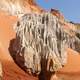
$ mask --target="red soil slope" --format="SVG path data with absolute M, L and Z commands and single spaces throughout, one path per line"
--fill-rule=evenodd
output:
M 9 43 L 11 39 L 15 37 L 15 33 L 12 27 L 13 25 L 17 20 L 17 18 L 15 17 L 9 16 L 2 12 L 0 12 L 0 59 L 2 63 L 3 69 L 3 76 L 4 74 L 3 80 L 35 80 L 38 78 L 35 78 L 31 76 L 30 76 L 27 74 L 16 65 L 13 60 L 8 51 Z M 68 49 L 68 55 L 69 53 L 68 58 L 68 62 L 63 69 L 60 70 L 59 73 L 64 73 L 62 74 L 67 73 L 69 74 L 70 72 L 70 74 L 78 72 L 79 74 L 80 72 L 80 55 L 74 54 L 73 53 L 75 52 Z M 76 79 L 73 80 L 77 80 L 78 79 Z M 80 77 L 79 79 L 78 80 L 79 80 L 80 80 Z M 70 79 L 65 79 L 68 80 Z
M 68 49 L 68 61 L 64 68 L 63 68 L 59 71 L 65 72 L 63 73 L 68 73 L 68 72 L 73 74 L 77 73 L 80 74 L 80 54 L 78 54 L 72 50 Z
M 17 18 L 9 16 L 8 16 L 2 12 L 0 12 L 0 59 L 2 63 L 3 69 L 3 80 L 37 80 L 37 78 L 35 78 L 27 74 L 20 68 L 15 64 L 13 60 L 8 51 L 9 41 L 16 36 L 15 35 L 15 34 L 13 30 L 12 26 L 17 19 Z

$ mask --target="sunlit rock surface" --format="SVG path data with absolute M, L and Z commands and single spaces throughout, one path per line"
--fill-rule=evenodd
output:
M 67 30 L 66 30 L 64 25 L 62 24 L 61 23 L 59 19 L 55 16 L 50 13 L 46 13 L 38 14 L 33 13 L 31 14 L 26 14 L 20 18 L 20 20 L 15 24 L 16 38 L 13 40 L 11 42 L 9 50 L 10 50 L 11 54 L 13 57 L 16 63 L 22 68 L 26 71 L 31 74 L 39 74 L 42 70 L 44 71 L 48 71 L 52 72 L 56 71 L 61 68 L 62 68 L 62 66 L 66 63 L 67 59 L 67 48 L 69 48 L 76 49 L 75 44 L 76 43 L 77 43 L 79 39 L 78 38 L 77 36 L 76 38 L 76 30 L 73 29 L 75 28 L 71 28 Z
M 26 13 L 33 13 L 31 12 L 39 13 L 43 12 L 43 9 L 37 5 L 34 1 L 35 0 L 2 0 L 0 3 L 0 10 L 2 10 L 6 12 L 11 15 L 14 15 L 19 17 Z
M 12 40 L 11 43 L 12 41 L 10 48 L 11 54 L 13 57 L 16 63 L 23 69 L 29 73 L 34 73 L 39 74 L 41 70 L 44 70 L 44 68 L 48 71 L 50 71 L 48 70 L 52 71 L 54 70 L 50 68 L 54 65 L 52 64 L 51 66 L 51 63 L 53 63 L 51 59 L 52 59 L 53 56 L 50 58 L 47 57 L 46 59 L 44 57 L 40 56 L 37 57 L 42 57 L 43 59 L 39 59 L 38 62 L 39 60 L 44 63 L 42 63 L 38 65 L 38 68 L 35 67 L 35 68 L 30 67 L 32 66 L 31 62 L 27 68 L 28 63 L 27 65 L 26 62 L 30 61 L 26 59 L 26 57 L 30 57 L 30 55 L 27 56 L 27 55 L 26 51 L 22 45 L 23 41 L 23 39 L 21 37 L 22 36 L 20 36 L 22 33 L 21 32 L 20 30 L 20 34 L 19 36 L 18 33 L 17 33 L 18 31 L 16 33 L 17 37 L 16 35 L 16 39 Z M 24 13 L 30 13 L 34 12 L 37 13 L 35 12 L 41 13 L 44 11 L 36 5 L 34 3 L 33 5 L 33 0 L 2 0 L 0 3 L 0 9 L 2 8 L 1 5 L 1 3 L 4 8 L 2 9 L 4 10 L 11 14 L 12 15 L 16 15 L 22 17 L 20 16 L 24 15 Z M 5 51 L 4 56 L 4 58 L 1 56 L 3 53 L 1 53 L 0 57 L 3 59 L 7 58 L 6 59 L 6 63 L 4 60 L 3 63 L 4 61 L 4 65 L 3 68 L 5 69 L 4 72 L 4 80 L 7 79 L 5 80 L 9 80 L 14 79 L 12 80 L 18 79 L 22 79 L 20 80 L 26 79 L 24 80 L 28 79 L 28 76 L 25 75 L 24 77 L 23 72 L 24 74 L 23 70 L 19 69 L 19 67 L 16 68 L 14 65 L 15 65 L 14 61 L 9 63 L 7 60 L 10 59 L 11 61 L 12 57 L 7 57 L 11 55 L 8 54 L 10 53 L 6 54 L 6 50 L 3 50 Z M 76 51 L 79 51 L 80 50 L 79 41 L 79 35 L 80 35 L 78 32 L 76 35 L 75 29 L 72 29 L 76 27 L 71 24 L 73 23 L 65 22 L 64 21 L 64 17 L 57 13 L 55 9 L 54 11 L 52 10 L 53 15 L 55 15 L 58 19 L 57 18 L 58 21 L 56 23 L 60 22 L 60 26 L 62 26 L 63 25 L 65 29 L 63 30 L 69 35 L 70 35 L 70 45 L 73 46 L 72 48 L 71 46 L 71 48 L 79 49 Z M 8 24 L 12 24 L 13 23 L 9 23 L 14 21 L 12 20 L 9 21 L 8 18 L 7 19 L 4 15 L 5 18 L 1 17 L 1 19 L 0 24 L 2 28 L 3 26 L 4 25 L 4 27 L 3 31 L 1 28 L 1 33 L 5 35 L 4 36 L 2 35 L 3 37 L 5 36 L 5 38 L 3 38 L 1 36 L 0 42 L 2 38 L 3 40 L 2 39 L 2 44 L 5 44 L 6 43 L 8 47 L 7 36 L 8 38 L 9 36 L 9 40 L 12 39 L 9 35 L 13 35 L 6 30 L 10 30 L 6 25 Z M 67 71 L 71 72 L 70 70 L 71 68 L 72 72 L 74 71 L 76 71 L 76 66 L 71 64 L 74 64 L 80 60 L 78 60 L 79 58 L 80 57 L 76 58 L 74 57 L 76 57 L 75 54 L 73 59 L 74 59 L 76 60 L 72 60 L 72 55 L 70 58 L 71 61 L 70 62 L 68 66 L 69 68 L 68 67 L 65 71 L 65 68 L 62 70 L 66 72 Z M 66 63 L 67 55 L 67 54 L 62 55 L 64 57 L 62 58 L 61 56 L 58 57 L 57 55 L 56 58 L 58 58 L 55 60 L 59 61 L 59 65 L 60 63 L 59 69 L 60 67 L 61 65 L 61 68 L 63 64 Z M 31 47 L 30 51 L 28 47 L 27 50 L 28 48 L 27 52 L 31 52 L 29 53 L 34 54 L 33 52 L 34 52 L 32 48 Z M 25 3 L 24 5 L 27 5 L 25 6 L 24 7 L 22 3 L 24 2 L 19 3 L 17 2 L 19 1 L 25 1 Z M 24 21 L 22 20 L 23 16 L 20 21 L 19 19 L 19 23 L 23 23 Z M 73 41 L 74 43 L 76 40 L 76 48 L 73 45 Z M 25 25 L 21 24 L 19 25 L 17 21 L 17 25 L 16 27 L 21 25 L 23 26 Z M 79 63 L 77 66 L 78 66 L 77 72 L 78 71 L 79 71 L 78 69 L 80 69 L 79 67 Z M 41 64 L 45 65 L 45 67 L 43 68 Z M 43 64 L 45 63 L 44 61 L 46 60 L 47 64 Z M 62 54 L 60 53 L 58 51 L 58 54 L 60 55 Z M 35 63 L 32 62 L 34 66 L 35 66 Z M 30 78 L 33 79 L 33 77 L 31 78 L 31 75 L 30 77 L 29 80 L 30 80 Z M 51 49 L 52 51 L 52 47 L 49 46 Z M 71 77 L 72 76 L 69 76 L 69 80 Z M 6 23 L 5 26 L 4 23 L 5 21 Z M 32 61 L 33 59 L 31 58 L 30 60 Z M 60 18 L 61 19 L 63 20 L 58 20 Z M 23 24 L 29 23 L 27 22 Z M 71 36 L 72 36 L 74 37 L 71 38 Z M 43 40 L 45 39 L 40 38 Z M 30 17 L 32 15 L 31 13 Z M 33 20 L 34 22 L 36 21 L 34 20 Z M 12 27 L 11 25 L 10 29 Z M 17 38 L 19 37 L 20 37 L 19 39 Z M 33 41 L 35 39 L 34 37 Z M 32 57 L 34 56 L 32 55 L 31 55 Z M 66 57 L 65 60 L 64 58 L 65 57 Z M 61 59 L 57 60 L 59 58 Z M 42 24 L 41 21 L 40 23 Z M 10 34 L 5 34 L 8 33 Z M 5 48 L 6 49 L 7 49 L 7 47 Z M 64 62 L 61 61 L 63 60 Z M 2 3 L 3 1 L 3 5 Z M 50 42 L 49 40 L 48 42 Z M 72 44 L 71 42 L 72 40 Z M 43 43 L 45 43 L 44 41 Z M 19 46 L 18 44 L 19 42 Z M 35 45 L 37 45 L 36 43 Z M 35 49 L 37 49 L 36 47 Z M 73 51 L 72 53 L 74 53 Z M 25 57 L 24 55 L 25 53 Z M 43 60 L 44 58 L 45 60 Z M 47 70 L 46 68 L 47 66 Z M 13 2 L 10 2 L 11 1 Z M 9 3 L 6 3 L 7 2 Z M 36 17 L 35 18 L 36 20 Z M 26 19 L 25 20 L 26 22 Z M 56 19 L 55 20 L 56 22 Z M 31 32 L 32 34 L 32 31 Z M 28 35 L 29 37 L 29 34 Z M 52 41 L 51 42 L 52 44 Z M 64 48 L 63 49 L 64 51 Z

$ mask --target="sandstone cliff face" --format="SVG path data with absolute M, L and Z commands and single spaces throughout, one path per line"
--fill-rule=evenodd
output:
M 42 9 L 38 6 L 35 4 L 33 0 L 2 0 L 0 3 L 0 9 L 5 11 L 12 15 L 15 15 L 20 16 L 26 13 L 37 12 L 39 13 L 43 11 L 43 9 Z
M 26 26 L 25 29 L 28 25 L 30 27 L 27 23 L 26 21 L 28 14 L 27 16 L 25 15 L 23 14 L 28 13 L 37 13 L 39 14 L 35 14 L 36 16 L 33 15 L 34 17 L 32 22 L 36 22 L 34 21 L 39 22 L 35 20 L 35 19 L 37 15 L 39 20 L 42 17 L 38 17 L 40 16 L 39 13 L 45 13 L 46 12 L 42 10 L 44 9 L 39 8 L 32 0 L 11 0 L 13 1 L 9 0 L 4 0 L 0 3 L 0 7 L 1 9 L 6 11 L 12 15 L 16 15 L 21 17 L 20 19 L 24 19 L 24 22 L 23 20 L 16 23 L 16 27 L 19 28 L 20 26 L 24 27 L 24 24 L 21 24 L 25 22 Z M 13 54 L 12 55 L 17 64 L 26 71 L 26 69 L 28 73 L 32 73 L 33 70 L 33 73 L 38 73 L 39 75 L 41 68 L 40 60 L 38 65 L 38 62 L 36 66 L 35 63 L 35 62 L 39 60 L 40 58 L 37 54 L 36 57 L 37 55 L 36 59 L 37 58 L 39 57 L 39 59 L 34 60 L 29 58 L 32 57 L 33 59 L 34 55 L 31 54 L 35 54 L 32 52 L 34 52 L 32 48 L 28 48 L 30 49 L 29 51 L 27 47 L 27 49 L 21 49 L 22 46 L 21 46 L 23 42 L 21 41 L 23 41 L 21 35 L 19 39 L 17 35 L 16 37 L 16 41 L 15 42 L 17 42 L 13 45 L 14 44 L 10 45 L 12 46 L 11 48 L 13 52 Z M 55 27 L 60 27 L 60 29 L 63 27 L 64 29 L 63 33 L 67 34 L 71 36 L 73 38 L 76 36 L 76 29 L 74 25 L 75 24 L 70 23 L 66 21 L 65 20 L 63 16 L 58 11 L 54 10 L 52 10 L 51 13 L 56 17 L 53 22 L 56 22 L 53 24 L 57 26 Z M 62 59 L 67 59 L 65 58 L 64 57 L 67 57 L 65 53 L 65 55 L 59 54 L 61 55 L 59 56 L 64 58 L 61 58 L 61 60 L 57 60 L 58 58 L 57 57 L 55 62 L 54 61 L 52 55 L 53 54 L 49 54 L 52 56 L 49 56 L 51 58 L 47 59 L 48 61 L 47 69 L 51 71 L 53 71 L 53 69 L 52 68 L 56 66 L 50 64 L 52 61 L 52 63 L 56 63 L 56 60 L 57 62 L 61 61 L 65 61 Z M 52 38 L 49 42 L 48 40 L 49 44 L 49 47 L 51 48 L 47 49 L 52 52 L 52 50 L 51 50 L 53 47 L 51 43 L 53 43 Z M 29 32 L 31 37 L 30 38 L 35 42 L 37 41 L 34 41 L 35 37 L 34 38 L 31 36 L 34 36 L 30 33 L 34 32 L 33 33 L 37 31 L 34 31 L 36 30 L 32 31 Z M 42 43 L 42 46 L 44 50 L 44 54 L 45 52 L 46 51 L 48 50 L 46 50 L 44 48 Z M 62 62 L 61 62 L 57 65 L 62 66 Z M 31 63 L 28 62 L 28 57 L 31 61 L 30 61 Z M 27 52 L 28 54 L 30 50 L 31 55 L 28 55 Z M 74 42 L 74 38 L 73 40 L 72 38 L 71 42 Z M 57 52 L 57 51 L 61 51 L 59 50 L 53 50 Z M 57 24 L 59 23 L 58 22 L 61 24 L 61 26 Z M 20 41 L 21 43 L 18 46 L 18 44 Z M 37 49 L 36 52 L 40 50 L 38 49 Z M 43 39 L 44 40 L 43 43 L 45 43 L 45 40 Z M 42 22 L 40 25 L 41 28 L 42 24 L 41 26 Z M 50 28 L 51 26 L 48 27 L 51 29 L 53 28 Z M 28 31 L 24 32 L 26 34 L 27 32 Z M 28 37 L 30 36 L 27 33 Z M 29 40 L 28 43 L 31 43 Z M 37 46 L 37 44 L 34 46 L 33 47 Z M 34 67 L 31 65 L 34 64 Z M 23 15 L 24 15 L 22 18 L 21 16 Z M 38 29 L 42 31 L 40 28 Z M 57 29 L 57 33 L 58 31 L 59 29 Z M 42 35 L 40 32 L 40 36 Z M 52 36 L 54 35 L 51 35 L 48 37 Z M 69 38 L 67 37 L 67 39 L 71 39 Z M 77 45 L 80 43 L 76 43 Z M 49 15 L 48 18 L 50 19 Z M 47 21 L 46 19 L 43 20 Z M 45 16 L 44 14 L 43 18 Z M 34 28 L 35 27 L 31 26 L 32 27 Z M 18 34 L 18 33 L 19 32 L 15 33 Z M 65 43 L 64 41 L 63 45 Z M 80 50 L 79 48 L 78 52 Z M 45 30 L 44 28 L 43 31 Z M 40 40 L 42 39 L 41 37 Z M 71 43 L 70 45 L 72 46 Z M 29 17 L 31 17 L 30 15 Z M 57 23 L 57 19 L 58 21 Z M 53 32 L 52 30 L 51 32 Z M 27 37 L 26 35 L 25 37 Z M 12 44 L 13 43 L 14 43 L 13 41 Z M 54 49 L 56 49 L 55 47 Z M 27 69 L 28 68 L 30 69 Z
M 61 20 L 64 20 L 64 17 L 62 13 L 60 13 L 60 11 L 55 9 L 51 9 L 51 13 Z

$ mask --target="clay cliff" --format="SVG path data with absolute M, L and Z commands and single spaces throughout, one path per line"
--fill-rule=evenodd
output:
M 43 9 L 36 4 L 33 0 L 2 0 L 0 3 L 0 9 L 5 11 L 12 15 L 17 15 L 18 16 L 22 14 L 33 12 L 38 12 L 39 13 L 43 11 Z
M 11 55 L 10 54 L 8 49 L 10 45 L 10 41 L 16 37 L 16 34 L 13 28 L 13 26 L 20 18 L 20 17 L 26 13 L 35 13 L 39 14 L 47 12 L 40 7 L 32 0 L 2 0 L 0 3 L 0 54 L 1 52 L 0 57 L 0 59 L 2 67 L 0 67 L 0 74 L 1 72 L 0 77 L 2 78 L 3 76 L 3 80 L 13 80 L 17 79 L 24 80 L 22 79 L 27 80 L 35 80 L 39 79 L 36 77 L 36 78 L 31 75 L 29 75 L 22 70 L 14 61 Z M 71 36 L 73 36 L 78 35 L 78 39 L 79 38 L 79 34 L 76 33 L 78 29 L 75 25 L 75 24 L 72 23 L 68 21 L 66 21 L 62 13 L 61 14 L 59 10 L 51 9 L 51 12 L 50 13 L 54 15 L 58 20 L 61 25 L 63 25 L 64 31 L 70 35 Z M 72 53 L 79 54 L 76 51 L 69 49 L 67 51 L 69 55 L 67 56 L 69 56 L 68 59 L 69 57 L 68 63 L 64 68 L 59 71 L 62 72 L 80 72 L 80 66 L 79 68 L 80 64 L 78 63 L 77 65 L 77 60 L 79 63 L 80 59 L 80 56 L 76 56 L 73 54 L 72 56 Z M 16 56 L 19 57 L 15 59 L 18 61 L 19 61 L 18 59 L 20 58 L 22 60 L 21 56 L 17 54 Z M 79 48 L 80 46 L 76 47 Z M 79 49 L 78 50 L 79 52 Z

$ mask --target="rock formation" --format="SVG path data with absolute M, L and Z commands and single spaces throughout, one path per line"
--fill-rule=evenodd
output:
M 62 68 L 63 65 L 66 64 L 67 58 L 67 48 L 71 48 L 75 50 L 76 50 L 76 45 L 80 44 L 79 38 L 77 37 L 76 36 L 76 28 L 74 28 L 73 24 L 70 28 L 66 29 L 64 24 L 61 24 L 60 19 L 56 16 L 55 16 L 48 12 L 45 12 L 41 14 L 31 13 L 33 14 L 26 14 L 20 18 L 20 19 L 15 25 L 16 36 L 15 40 L 12 41 L 11 45 L 9 50 L 10 50 L 12 56 L 17 64 L 27 72 L 30 74 L 40 74 L 42 70 L 43 71 L 48 72 L 52 72 L 56 71 L 61 68 Z M 70 25 L 71 25 L 70 23 L 66 22 L 64 23 Z
M 2 80 L 3 76 L 2 65 L 0 62 L 0 80 Z
M 43 11 L 43 9 L 38 6 L 37 5 L 33 0 L 2 0 L 0 3 L 0 10 L 3 10 L 12 15 L 21 16 L 26 13 L 29 13 L 33 12 L 37 13 L 38 12 L 39 13 Z
M 60 13 L 60 11 L 55 9 L 51 9 L 51 13 L 61 20 L 64 20 L 64 15 L 63 17 L 62 13 Z
M 20 15 L 19 21 L 15 23 L 16 38 L 12 40 L 11 40 L 9 48 L 9 50 L 14 60 L 22 69 L 30 74 L 34 74 L 38 75 L 42 72 L 40 71 L 48 72 L 52 72 L 57 71 L 60 67 L 61 69 L 63 65 L 66 64 L 67 58 L 67 53 L 66 49 L 69 48 L 71 48 L 79 52 L 80 50 L 80 45 L 79 47 L 80 42 L 78 34 L 76 33 L 77 31 L 77 29 L 74 24 L 71 23 L 66 21 L 65 20 L 62 14 L 57 10 L 51 9 L 51 12 L 46 12 L 41 8 L 36 5 L 33 1 L 34 0 L 2 0 L 0 3 L 0 9 L 6 11 L 12 15 L 17 15 L 19 17 Z

